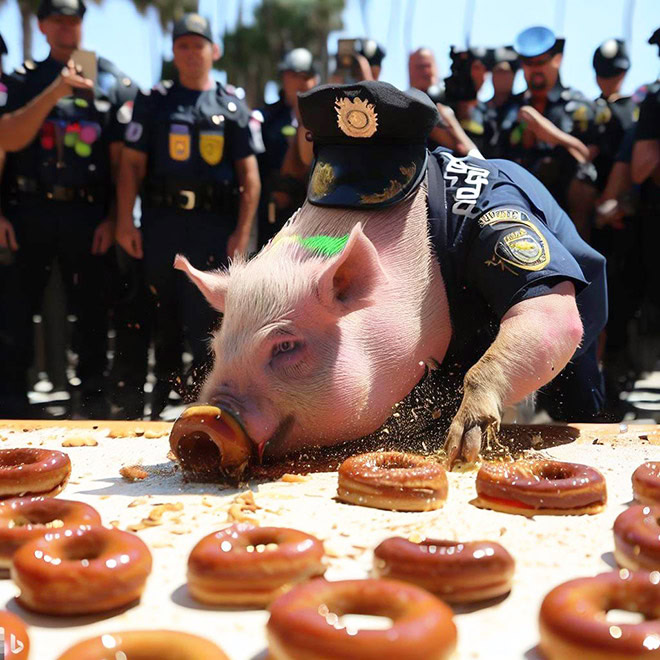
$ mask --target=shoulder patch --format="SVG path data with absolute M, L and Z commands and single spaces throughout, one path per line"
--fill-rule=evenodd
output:
M 548 244 L 546 239 L 525 213 L 517 209 L 501 208 L 487 212 L 478 220 L 481 228 L 501 224 L 497 229 L 500 234 L 495 245 L 492 257 L 484 263 L 488 266 L 494 266 L 513 273 L 518 269 L 537 271 L 544 269 L 550 262 L 550 253 Z

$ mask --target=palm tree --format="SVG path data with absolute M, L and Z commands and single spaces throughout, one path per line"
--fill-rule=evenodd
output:
M 285 52 L 296 47 L 306 47 L 319 57 L 324 72 L 327 73 L 327 41 L 329 33 L 342 28 L 341 15 L 344 8 L 344 0 L 263 0 L 262 4 L 255 9 L 253 25 L 246 26 L 239 20 L 234 30 L 224 35 L 225 53 L 217 66 L 227 72 L 228 81 L 246 90 L 246 100 L 251 107 L 262 105 L 265 83 L 277 77 L 277 63 Z

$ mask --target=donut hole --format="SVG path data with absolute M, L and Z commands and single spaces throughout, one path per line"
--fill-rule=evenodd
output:
M 360 630 L 385 630 L 390 628 L 394 625 L 394 620 L 381 611 L 382 607 L 375 608 L 369 607 L 366 603 L 358 604 L 354 603 L 342 608 L 339 604 L 331 609 L 327 604 L 321 604 L 318 609 L 318 614 L 324 618 L 327 624 L 337 629 L 346 629 L 348 634 L 355 634 Z
M 605 617 L 606 621 L 616 626 L 616 624 L 629 625 L 636 625 L 645 621 L 646 617 L 641 612 L 623 609 L 613 609 L 606 610 Z
M 71 539 L 64 546 L 62 555 L 64 560 L 73 561 L 91 561 L 97 559 L 103 554 L 106 545 L 103 540 L 91 535 L 85 535 Z
M 218 473 L 221 469 L 221 465 L 222 455 L 219 447 L 213 442 L 208 434 L 200 431 L 196 431 L 185 435 L 179 440 L 177 450 L 178 457 L 184 469 L 194 473 Z
M 272 542 L 270 543 L 262 543 L 251 545 L 246 546 L 245 549 L 248 552 L 261 553 L 269 551 L 275 550 L 279 547 L 277 543 Z
M 561 480 L 569 478 L 571 476 L 567 467 L 562 465 L 550 463 L 551 464 L 543 464 L 535 471 L 538 477 L 549 480 Z
M 246 544 L 244 548 L 247 552 L 254 553 L 261 553 L 276 550 L 279 545 L 279 539 L 274 536 L 274 535 L 267 532 L 262 534 L 258 530 L 246 540 Z
M 16 516 L 9 521 L 8 526 L 9 529 L 30 526 L 34 528 L 45 528 L 49 529 L 54 528 L 60 528 L 64 526 L 64 521 L 52 515 L 45 515 L 42 513 L 34 512 L 34 513 Z
M 0 468 L 11 468 L 23 465 L 33 464 L 39 462 L 39 459 L 35 452 L 29 449 L 14 449 L 10 455 L 4 454 L 0 454 Z

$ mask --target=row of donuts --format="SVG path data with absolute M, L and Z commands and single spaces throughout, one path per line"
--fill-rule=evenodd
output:
M 309 553 L 305 553 L 305 557 L 302 562 L 296 562 L 303 570 L 297 579 L 306 579 L 312 575 L 322 574 L 323 570 L 319 555 L 322 555 L 322 546 L 319 541 L 301 532 L 276 528 L 264 528 L 238 527 L 234 526 L 216 534 L 210 535 L 197 544 L 190 555 L 189 566 L 189 587 L 192 595 L 205 602 L 219 604 L 260 604 L 249 600 L 257 594 L 262 597 L 270 592 L 270 596 L 266 598 L 266 601 L 291 583 L 296 581 L 296 576 L 286 572 L 281 577 L 285 582 L 278 587 L 277 582 L 272 580 L 259 584 L 259 570 L 254 569 L 262 561 L 262 566 L 271 566 L 267 571 L 271 572 L 274 564 L 271 560 L 280 553 L 280 567 L 289 567 L 294 560 L 297 552 L 302 547 L 311 549 Z M 415 544 L 403 539 L 389 539 L 379 546 L 375 551 L 376 565 L 375 570 L 376 574 L 393 574 L 386 558 L 397 554 L 397 548 L 404 547 L 404 552 L 421 548 L 427 557 L 454 556 L 459 559 L 469 558 L 469 551 L 455 550 L 462 545 L 464 549 L 467 544 L 459 544 L 428 541 L 422 544 Z M 368 585 L 390 581 L 368 580 L 364 581 L 348 581 L 352 584 L 344 583 L 328 583 L 324 581 L 312 581 L 315 591 L 327 592 L 328 584 L 332 585 L 331 589 L 339 589 L 343 594 L 339 602 L 345 603 L 347 596 L 355 590 L 359 593 L 363 593 Z M 220 567 L 216 576 L 219 581 L 200 591 L 195 595 L 195 590 L 192 585 L 195 580 L 196 573 L 208 573 L 209 561 L 217 560 L 218 550 L 225 559 L 224 563 L 221 558 L 219 562 Z M 620 573 L 617 579 L 623 580 L 626 574 L 630 584 L 636 587 L 632 590 L 648 596 L 648 593 L 638 585 L 653 584 L 654 574 L 650 574 L 649 579 L 639 578 L 637 574 L 631 574 L 626 571 Z M 276 642 L 277 634 L 270 629 L 277 628 L 277 621 L 288 621 L 287 616 L 274 616 L 280 610 L 273 605 L 271 616 L 272 626 L 269 622 L 269 638 L 271 645 L 282 646 L 282 642 Z M 499 546 L 500 553 L 491 546 L 486 547 L 472 548 L 473 557 L 479 557 L 508 556 L 505 550 Z M 341 626 L 336 626 L 339 620 L 337 614 L 329 609 L 325 601 L 319 605 L 319 612 L 325 612 L 323 625 L 330 623 L 334 629 L 342 630 Z M 381 594 L 374 599 L 377 603 L 383 595 L 380 590 L 394 589 L 394 587 L 383 585 L 378 586 L 369 586 L 368 593 Z M 237 585 L 242 584 L 247 574 L 255 580 L 237 597 Z M 242 578 L 237 579 L 236 574 L 231 574 L 233 559 L 238 555 L 242 555 L 242 560 L 233 570 L 237 570 L 242 574 Z M 366 603 L 358 599 L 351 611 L 355 611 L 359 606 L 366 607 L 369 613 L 373 613 L 373 604 Z M 355 652 L 355 646 L 360 638 L 350 634 L 349 629 L 345 633 L 352 637 L 351 645 L 354 657 L 359 657 Z M 61 558 L 47 553 L 50 558 L 49 564 L 57 566 L 61 563 Z M 397 591 L 402 596 L 409 597 L 409 591 L 398 582 Z M 448 649 L 451 644 L 445 634 L 444 643 L 437 647 L 436 638 L 434 643 L 437 648 Z M 441 628 L 447 632 L 447 628 L 453 628 L 447 624 L 446 616 L 442 617 L 438 614 L 442 621 Z M 641 641 L 652 645 L 654 637 L 646 635 Z M 322 647 L 318 657 L 333 657 L 322 650 L 327 647 Z M 204 601 L 204 592 L 212 594 L 212 599 Z M 547 628 L 542 627 L 542 635 L 548 638 Z M 298 600 L 294 599 L 294 610 L 298 612 Z M 413 564 L 419 564 L 419 559 L 413 554 Z M 632 602 L 628 594 L 625 599 L 629 607 Z M 273 655 L 273 657 L 297 657 L 293 655 Z M 392 616 L 392 611 L 390 607 L 383 614 Z M 445 657 L 442 655 L 434 655 L 418 656 L 421 657 Z M 22 515 L 24 521 L 27 516 L 27 512 L 23 508 Z M 283 636 L 288 637 L 287 628 L 285 623 Z M 224 588 L 225 593 L 218 599 L 217 592 L 222 592 Z M 309 600 L 310 594 L 303 590 L 306 595 L 304 601 Z M 268 547 L 272 543 L 276 547 L 273 555 L 273 549 Z M 23 526 L 14 524 L 12 528 L 19 529 Z M 600 578 L 586 578 L 588 584 L 590 580 L 595 580 Z M 623 590 L 627 595 L 631 588 L 627 588 Z M 445 594 L 445 599 L 452 600 L 451 594 L 448 599 Z M 654 600 L 646 598 L 651 604 Z M 248 600 L 244 599 L 247 591 Z M 455 628 L 453 637 L 455 645 Z M 318 615 L 314 620 L 318 623 Z M 552 601 L 550 597 L 554 591 L 547 597 Z M 512 559 L 511 561 L 511 575 L 512 573 Z M 506 587 L 502 593 L 508 591 Z M 330 595 L 326 597 L 331 601 Z M 315 635 L 320 631 L 315 630 Z M 67 530 L 61 530 L 66 534 Z M 84 557 L 80 561 L 85 562 Z M 394 599 L 395 604 L 398 599 Z M 284 602 L 288 602 L 286 598 Z

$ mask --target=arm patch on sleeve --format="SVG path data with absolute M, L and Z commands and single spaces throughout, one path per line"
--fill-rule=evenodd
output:
M 547 240 L 525 213 L 517 209 L 500 208 L 488 212 L 479 219 L 479 228 L 491 227 L 497 232 L 498 237 L 495 243 L 492 256 L 484 262 L 488 266 L 497 267 L 515 274 L 515 268 L 531 271 L 540 271 L 547 267 L 550 262 L 550 249 Z

